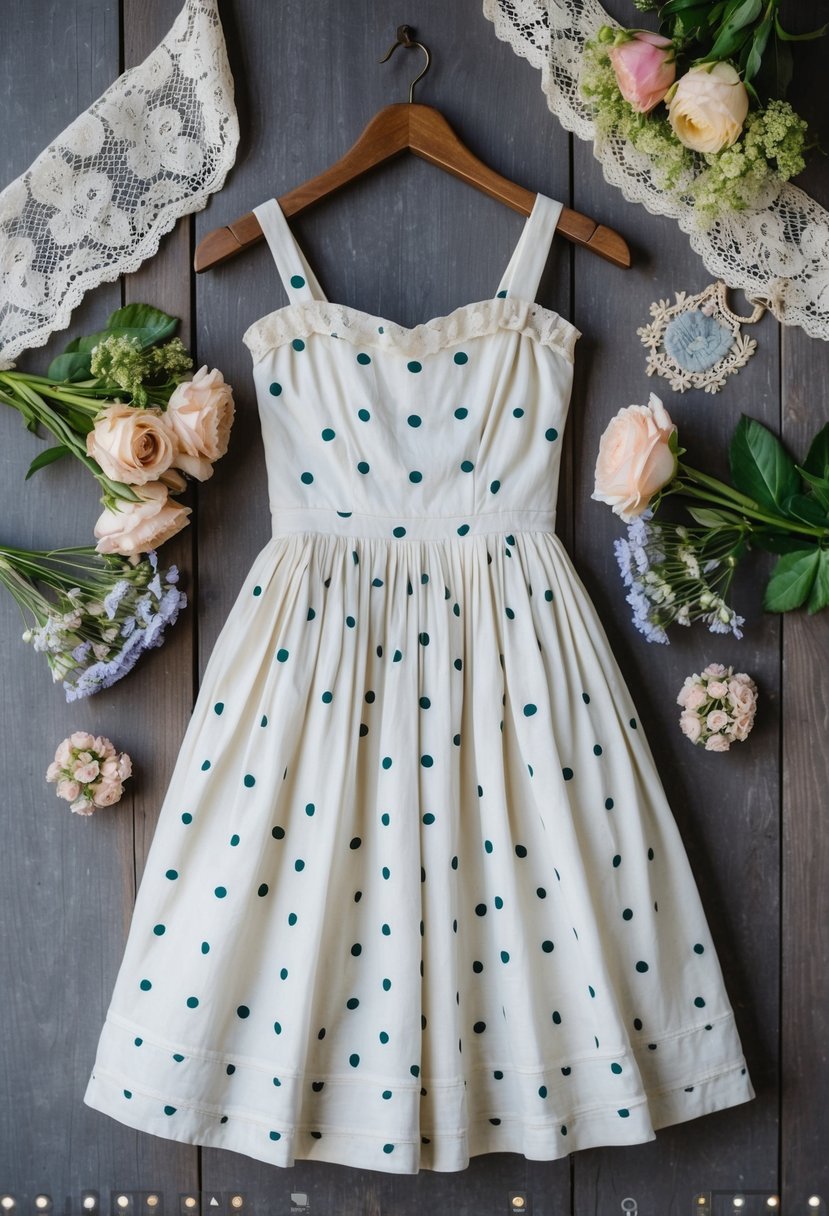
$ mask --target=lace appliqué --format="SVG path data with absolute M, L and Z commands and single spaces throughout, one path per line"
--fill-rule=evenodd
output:
M 771 187 L 762 208 L 724 213 L 707 231 L 698 227 L 692 197 L 662 192 L 654 177 L 652 161 L 619 138 L 597 139 L 590 111 L 579 91 L 583 44 L 602 25 L 618 25 L 596 0 L 483 0 L 483 13 L 494 25 L 496 34 L 542 73 L 542 87 L 551 108 L 566 129 L 591 142 L 607 182 L 620 188 L 626 200 L 642 203 L 649 212 L 674 217 L 711 274 L 733 288 L 741 288 L 752 302 L 763 303 L 783 324 L 800 326 L 811 336 L 829 340 L 829 213 L 790 181 Z
M 727 306 L 725 283 L 718 281 L 697 294 L 689 296 L 683 291 L 675 293 L 676 301 L 672 306 L 666 298 L 650 305 L 651 322 L 636 331 L 644 345 L 649 348 L 646 367 L 647 376 L 658 374 L 666 378 L 674 391 L 683 392 L 690 388 L 700 388 L 709 393 L 716 393 L 724 386 L 729 375 L 735 373 L 747 363 L 757 346 L 756 340 L 741 333 L 740 325 L 755 323 L 765 310 L 758 304 L 749 317 L 740 317 Z
M 243 341 L 251 351 L 254 364 L 275 348 L 313 333 L 326 334 L 358 346 L 390 348 L 414 355 L 428 355 L 448 346 L 503 329 L 516 331 L 560 352 L 569 362 L 573 363 L 575 342 L 582 335 L 569 321 L 535 303 L 507 297 L 487 300 L 461 306 L 448 315 L 408 328 L 347 306 L 321 301 L 310 301 L 286 306 L 254 322 L 243 335 Z
M 230 70 L 216 0 L 187 0 L 167 36 L 142 63 L 124 73 L 37 158 L 27 171 L 0 193 L 0 368 L 9 368 L 22 350 L 43 345 L 54 331 L 67 327 L 73 310 L 88 290 L 132 271 L 156 251 L 161 238 L 183 214 L 203 209 L 210 194 L 221 188 L 235 157 L 239 134 Z

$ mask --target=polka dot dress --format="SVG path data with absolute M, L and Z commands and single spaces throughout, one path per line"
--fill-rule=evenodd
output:
M 656 1130 L 754 1097 L 717 956 L 686 855 L 633 704 L 592 604 L 554 530 L 558 474 L 578 330 L 534 300 L 561 206 L 539 194 L 496 295 L 411 329 L 326 300 L 275 199 L 256 209 L 290 300 L 247 330 L 268 465 L 273 536 L 256 558 L 212 652 L 149 850 L 126 946 L 83 1101 L 123 1123 L 167 1139 L 228 1149 L 283 1167 L 310 1158 L 392 1173 L 463 1170 L 474 1155 L 505 1151 L 544 1161 L 592 1146 L 652 1141 Z

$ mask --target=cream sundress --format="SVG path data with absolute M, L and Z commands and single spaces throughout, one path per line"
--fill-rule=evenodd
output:
M 255 559 L 212 652 L 156 827 L 84 1102 L 130 1126 L 168 1139 L 228 1149 L 284 1167 L 303 1157 L 393 1173 L 463 1170 L 474 1155 L 506 1151 L 545 1161 L 588 1147 L 653 1141 L 656 1129 L 750 1100 L 754 1095 L 716 952 L 680 835 L 632 702 L 597 615 L 554 529 L 558 476 L 578 330 L 534 299 L 562 205 L 539 194 L 496 294 L 411 329 L 326 300 L 275 199 L 256 209 L 290 301 L 247 329 L 268 469 L 273 535 Z

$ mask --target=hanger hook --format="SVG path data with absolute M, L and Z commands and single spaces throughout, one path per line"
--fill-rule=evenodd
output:
M 418 48 L 424 52 L 426 59 L 424 67 L 411 83 L 409 89 L 409 103 L 413 103 L 413 93 L 414 85 L 419 81 L 429 68 L 431 59 L 428 49 L 420 42 L 414 40 L 414 29 L 407 25 L 398 26 L 396 39 L 388 51 L 378 62 L 382 63 L 388 60 L 399 45 L 409 49 Z

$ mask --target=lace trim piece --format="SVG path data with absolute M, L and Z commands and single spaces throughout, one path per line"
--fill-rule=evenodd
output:
M 204 208 L 210 194 L 221 188 L 235 157 L 239 134 L 230 70 L 216 0 L 187 0 L 167 36 L 141 64 L 125 72 L 39 155 L 27 171 L 0 193 L 0 368 L 9 368 L 22 350 L 43 345 L 54 331 L 67 327 L 72 311 L 89 289 L 134 271 L 152 254 L 180 216 Z
M 463 305 L 449 314 L 409 328 L 348 306 L 322 301 L 308 301 L 286 306 L 255 321 L 244 333 L 243 340 L 250 350 L 255 365 L 272 350 L 295 339 L 318 333 L 346 340 L 353 345 L 395 349 L 414 355 L 433 353 L 448 346 L 503 329 L 516 331 L 560 352 L 569 362 L 573 363 L 575 342 L 582 335 L 569 321 L 533 302 L 508 297 L 490 299 Z
M 801 326 L 808 335 L 829 340 L 829 213 L 793 183 L 780 183 L 770 188 L 762 208 L 725 214 L 706 230 L 699 229 L 691 197 L 665 194 L 654 181 L 650 159 L 619 138 L 598 139 L 588 107 L 578 92 L 583 44 L 602 24 L 617 25 L 597 0 L 483 0 L 483 14 L 494 24 L 496 35 L 540 71 L 549 107 L 566 129 L 592 144 L 606 180 L 620 189 L 627 200 L 641 203 L 649 212 L 674 217 L 709 271 L 733 288 L 741 288 L 751 300 L 764 303 L 782 324 Z

